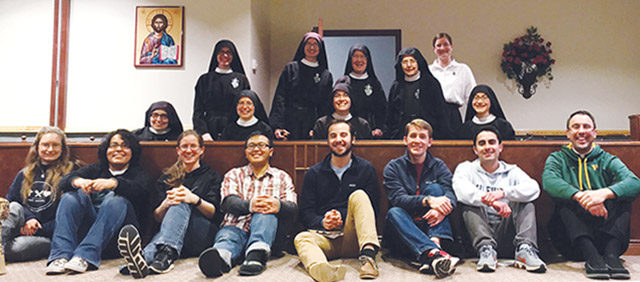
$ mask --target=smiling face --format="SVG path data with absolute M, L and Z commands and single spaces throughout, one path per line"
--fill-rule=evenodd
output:
M 343 122 L 342 122 L 331 125 L 328 130 L 328 144 L 330 149 L 333 156 L 340 157 L 345 156 L 351 152 L 352 144 L 355 140 L 351 134 L 349 125 Z
M 351 101 L 350 96 L 346 92 L 341 90 L 338 90 L 334 92 L 333 101 L 334 108 L 336 113 L 343 115 L 345 115 L 349 113 L 351 105 Z
M 109 163 L 110 168 L 116 170 L 120 170 L 126 168 L 130 161 L 132 156 L 132 150 L 120 134 L 117 134 L 112 137 L 110 141 L 109 146 L 106 152 L 107 159 Z
M 491 102 L 489 98 L 485 92 L 477 92 L 474 97 L 472 101 L 472 106 L 475 111 L 476 111 L 476 115 L 479 117 L 484 117 L 488 116 L 490 112 Z
M 204 152 L 204 147 L 199 142 L 198 138 L 194 135 L 189 134 L 185 136 L 180 140 L 176 151 L 179 158 L 186 166 L 192 166 L 199 163 L 201 157 Z
M 503 146 L 498 139 L 495 133 L 490 131 L 482 131 L 476 136 L 476 140 L 475 144 L 473 148 L 474 153 L 478 156 L 481 162 L 486 165 L 489 164 L 495 164 L 499 159 L 500 153 L 502 152 Z
M 355 50 L 351 56 L 353 72 L 360 75 L 364 74 L 366 72 L 367 64 L 367 58 L 364 53 L 364 52 L 359 50 Z
M 410 126 L 406 136 L 403 138 L 404 143 L 407 147 L 411 159 L 423 159 L 426 155 L 428 148 L 432 145 L 432 140 L 429 136 L 429 131 L 423 128 L 415 126 Z
M 319 53 L 319 45 L 318 41 L 314 38 L 309 38 L 305 43 L 304 49 L 305 57 L 306 59 L 310 61 L 315 62 Z
M 453 45 L 451 45 L 449 41 L 446 37 L 443 37 L 436 40 L 434 46 L 434 52 L 438 58 L 441 58 L 448 61 L 451 59 L 451 54 L 453 49 Z
M 401 65 L 404 72 L 406 76 L 411 77 L 415 76 L 418 72 L 419 71 L 418 64 L 416 60 L 413 56 L 409 55 L 402 57 Z
M 245 97 L 240 98 L 237 105 L 237 113 L 240 118 L 245 121 L 247 121 L 251 119 L 254 115 L 255 111 L 255 107 L 252 100 L 250 98 L 245 96 Z
M 152 112 L 152 113 L 150 117 L 150 123 L 152 128 L 159 131 L 164 130 L 168 127 L 169 123 L 169 119 L 166 111 L 161 109 L 157 109 Z
M 62 150 L 62 138 L 58 134 L 54 133 L 47 133 L 42 136 L 39 142 L 38 147 L 38 155 L 42 164 L 46 165 L 57 160 L 61 156 Z
M 255 167 L 261 167 L 268 163 L 269 158 L 273 155 L 274 148 L 269 148 L 269 140 L 266 136 L 262 135 L 255 135 L 248 139 L 246 143 L 245 152 L 245 156 L 250 163 Z
M 231 63 L 233 59 L 233 55 L 229 47 L 221 47 L 216 56 L 218 64 L 218 67 L 222 69 L 229 69 Z
M 569 122 L 569 127 L 566 132 L 566 137 L 570 140 L 573 149 L 577 152 L 581 154 L 586 154 L 591 150 L 594 141 L 597 135 L 597 131 L 596 130 L 593 122 L 589 116 L 582 114 L 577 114 L 571 118 Z

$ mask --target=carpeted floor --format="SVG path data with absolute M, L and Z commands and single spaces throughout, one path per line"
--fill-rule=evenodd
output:
M 547 274 L 534 274 L 507 265 L 510 261 L 501 259 L 499 269 L 494 273 L 478 273 L 475 269 L 475 260 L 471 259 L 460 263 L 454 275 L 440 280 L 442 281 L 505 282 L 520 282 L 539 281 L 543 282 L 560 281 L 564 282 L 575 281 L 591 281 L 583 275 L 583 263 L 575 262 L 561 262 L 549 264 Z M 119 265 L 123 263 L 122 259 L 104 260 L 99 270 L 80 274 L 71 274 L 52 276 L 45 276 L 45 260 L 32 262 L 14 263 L 7 265 L 7 274 L 0 276 L 0 281 L 95 281 L 99 282 L 112 281 L 133 281 L 133 277 L 120 275 L 117 271 Z M 230 273 L 216 279 L 209 279 L 216 281 L 246 281 L 275 282 L 312 281 L 299 261 L 297 256 L 287 254 L 283 258 L 269 260 L 267 269 L 263 274 L 253 277 L 242 277 L 238 275 L 236 266 Z M 374 281 L 402 281 L 435 280 L 434 276 L 420 274 L 414 267 L 400 260 L 393 258 L 384 258 L 379 257 L 380 277 Z M 149 275 L 146 280 L 181 282 L 206 280 L 199 270 L 197 264 L 197 258 L 191 258 L 178 261 L 172 271 L 163 275 Z M 343 263 L 347 265 L 348 269 L 345 281 L 361 281 L 358 277 L 359 264 L 357 259 L 332 260 L 332 263 Z M 631 273 L 631 281 L 640 281 L 640 256 L 624 256 L 625 265 Z

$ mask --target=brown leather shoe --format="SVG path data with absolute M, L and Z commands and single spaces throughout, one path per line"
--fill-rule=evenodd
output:
M 368 256 L 361 255 L 359 258 L 360 264 L 361 262 L 360 274 L 360 278 L 363 279 L 374 279 L 378 277 L 379 275 L 379 271 L 378 266 L 375 260 L 372 258 Z

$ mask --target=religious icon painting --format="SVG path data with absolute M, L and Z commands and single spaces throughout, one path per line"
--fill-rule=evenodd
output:
M 182 66 L 183 60 L 183 40 L 184 18 L 184 6 L 136 6 L 135 34 L 134 65 L 137 67 L 178 67 Z

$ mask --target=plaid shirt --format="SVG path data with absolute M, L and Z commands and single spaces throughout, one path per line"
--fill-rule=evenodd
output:
M 242 167 L 232 169 L 225 174 L 221 189 L 221 203 L 228 195 L 236 195 L 245 200 L 250 200 L 254 197 L 260 195 L 267 195 L 275 197 L 282 201 L 287 201 L 297 203 L 297 197 L 291 177 L 284 171 L 270 166 L 261 178 L 256 178 L 250 166 L 248 165 Z M 222 226 L 235 226 L 245 231 L 249 232 L 251 217 L 251 213 L 244 215 L 235 215 L 227 212 L 223 221 Z

